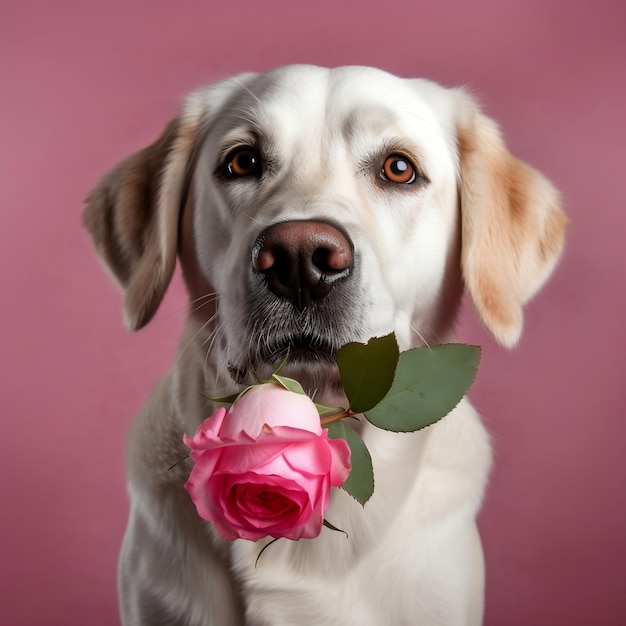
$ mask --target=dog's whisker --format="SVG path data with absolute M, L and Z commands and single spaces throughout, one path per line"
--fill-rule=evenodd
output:
M 206 339 L 201 345 L 200 348 L 204 348 L 204 346 L 208 344 L 205 354 L 204 362 L 205 370 L 208 363 L 209 358 L 211 355 L 218 339 L 223 332 L 221 327 L 216 327 L 214 330 Z M 218 359 L 218 362 L 221 368 L 222 360 Z
M 218 300 L 218 296 L 216 293 L 212 292 L 198 297 L 189 301 L 184 308 L 189 309 L 191 313 L 195 313 L 201 308 Z
M 203 365 L 206 372 L 208 364 L 214 348 L 215 343 L 220 335 L 221 329 L 216 329 L 199 348 L 203 348 L 208 343 L 205 353 Z M 216 379 L 214 384 L 217 385 L 221 375 L 223 366 L 221 360 L 217 361 L 216 375 Z
M 426 347 L 430 349 L 431 349 L 431 347 L 426 339 L 414 325 L 411 325 L 411 330 L 417 335 L 424 345 Z
M 207 300 L 201 303 L 193 309 L 189 311 L 191 312 L 189 313 L 193 314 L 197 312 L 204 307 L 209 304 L 210 304 L 214 303 L 217 299 L 217 295 L 216 297 L 210 300 Z
M 176 308 L 170 312 L 159 313 L 154 319 L 155 323 L 162 319 L 167 319 L 180 314 L 185 311 L 189 311 L 191 314 L 196 313 L 199 309 L 217 299 L 217 294 L 211 293 L 187 302 L 183 305 Z M 201 304 L 195 309 L 191 310 L 191 307 L 198 301 L 205 299 L 205 302 Z
M 198 347 L 202 348 L 208 343 L 212 341 L 212 339 L 217 332 L 218 328 L 214 328 L 207 336 Z M 217 317 L 217 313 L 216 313 L 210 317 L 207 321 L 204 326 L 207 324 L 213 323 Z
M 187 342 L 178 352 L 177 360 L 181 358 L 182 356 L 191 345 L 194 344 L 197 338 L 216 318 L 216 314 L 214 314 L 205 321 L 201 326 Z
M 203 364 L 203 368 L 205 372 L 208 370 L 209 359 L 216 343 L 223 333 L 223 329 L 219 326 L 216 326 L 211 333 L 210 332 L 198 347 L 200 351 L 208 344 L 205 354 Z M 216 388 L 223 373 L 222 359 L 216 359 L 217 366 L 215 370 L 215 378 L 214 385 Z M 217 314 L 211 317 L 211 321 L 214 321 L 217 316 Z
M 217 293 L 213 292 L 211 292 L 198 297 L 189 301 L 187 305 L 192 305 L 202 300 L 214 300 L 218 298 L 218 297 Z
M 217 323 L 213 330 L 201 344 L 200 349 L 204 348 L 204 346 L 208 344 L 205 354 L 204 361 L 204 368 L 206 372 L 209 359 L 218 341 L 220 340 L 224 333 L 222 327 Z M 224 375 L 225 361 L 224 359 L 214 359 L 217 363 L 215 385 L 218 385 L 220 378 Z M 217 305 L 216 306 L 216 311 L 210 320 L 213 322 L 217 320 L 218 316 Z

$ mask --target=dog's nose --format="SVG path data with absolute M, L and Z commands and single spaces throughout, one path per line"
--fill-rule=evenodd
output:
M 347 236 L 334 226 L 325 222 L 313 221 L 288 221 L 273 225 L 261 233 L 257 240 L 253 253 L 253 265 L 254 269 L 265 274 L 270 290 L 278 296 L 291 300 L 296 307 L 301 309 L 307 306 L 312 300 L 324 298 L 336 283 L 349 276 L 353 266 L 353 247 Z

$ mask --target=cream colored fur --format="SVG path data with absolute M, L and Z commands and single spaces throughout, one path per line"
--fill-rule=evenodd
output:
M 265 73 L 239 75 L 193 93 L 157 142 L 118 165 L 90 195 L 84 219 L 101 256 L 126 293 L 125 317 L 128 328 L 137 329 L 149 322 L 165 292 L 179 257 L 189 292 L 190 312 L 177 359 L 133 424 L 127 449 L 131 515 L 120 559 L 119 582 L 121 612 L 124 626 L 172 624 L 201 626 L 476 625 L 482 622 L 484 585 L 482 550 L 475 523 L 491 463 L 489 440 L 479 418 L 467 400 L 433 427 L 414 434 L 390 434 L 361 423 L 358 427 L 372 454 L 376 483 L 374 496 L 364 509 L 342 490 L 334 490 L 326 517 L 350 536 L 326 530 L 316 540 L 277 541 L 254 563 L 265 542 L 222 542 L 198 516 L 183 486 L 190 469 L 189 460 L 167 469 L 188 454 L 181 442 L 215 409 L 204 396 L 234 391 L 249 375 L 251 361 L 260 375 L 272 367 L 259 356 L 278 336 L 294 334 L 321 337 L 331 348 L 395 331 L 402 349 L 453 340 L 453 325 L 465 285 L 485 326 L 502 345 L 513 346 L 522 331 L 522 307 L 550 274 L 562 250 L 565 222 L 554 187 L 539 173 L 509 155 L 495 124 L 482 114 L 468 94 L 423 80 L 401 79 L 371 68 L 291 66 Z M 313 219 L 338 225 L 354 244 L 355 266 L 349 281 L 329 294 L 329 309 L 294 314 L 289 303 L 271 295 L 251 267 L 251 254 L 259 233 L 276 222 Z M 346 404 L 338 391 L 336 370 L 323 361 L 294 363 L 285 372 L 298 378 L 324 404 Z M 228 149 L 243 143 L 261 151 L 264 175 L 232 181 L 218 175 Z M 389 153 L 401 153 L 415 162 L 425 180 L 403 187 L 380 179 L 381 163 Z

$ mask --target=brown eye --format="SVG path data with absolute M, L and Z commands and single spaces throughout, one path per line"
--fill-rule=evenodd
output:
M 260 175 L 261 171 L 261 161 L 256 151 L 250 148 L 237 148 L 227 157 L 224 170 L 226 175 L 231 178 L 245 177 L 255 175 Z
M 386 158 L 380 175 L 385 179 L 393 183 L 402 184 L 409 184 L 415 181 L 416 177 L 416 170 L 412 163 L 406 158 L 398 154 L 392 154 Z

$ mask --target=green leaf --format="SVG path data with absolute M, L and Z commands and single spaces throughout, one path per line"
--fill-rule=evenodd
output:
M 279 374 L 273 374 L 271 378 L 283 387 L 288 390 L 302 395 L 306 395 L 304 390 L 300 383 L 296 380 L 278 375 Z
M 336 527 L 329 522 L 325 519 L 323 521 L 323 525 L 331 530 L 345 534 L 347 538 L 349 534 L 345 531 Z
M 287 351 L 287 352 L 281 361 L 273 372 L 273 375 L 276 375 L 280 373 L 280 372 L 287 362 L 289 358 L 289 351 Z
M 201 394 L 203 397 L 209 400 L 220 403 L 231 404 L 237 400 L 241 394 L 241 392 L 227 396 L 219 397 L 211 397 Z
M 347 426 L 343 421 L 339 420 L 330 424 L 328 428 L 328 436 L 333 439 L 343 438 L 351 449 L 351 464 L 352 468 L 348 477 L 342 486 L 343 489 L 358 501 L 361 505 L 365 505 L 373 493 L 374 489 L 374 477 L 371 457 L 367 448 L 359 435 L 351 428 Z
M 247 392 L 257 385 L 249 385 L 237 393 L 233 394 L 229 396 L 217 397 L 212 397 L 201 395 L 205 398 L 215 402 L 233 404 Z
M 429 348 L 417 348 L 404 352 L 400 356 L 393 383 L 388 393 L 380 403 L 365 413 L 365 417 L 374 425 L 383 429 L 398 432 L 412 432 L 431 425 L 449 413 L 460 401 L 471 385 L 475 377 L 480 357 L 480 347 L 460 344 L 446 344 Z
M 322 405 L 315 403 L 315 405 L 321 418 L 339 414 L 345 413 L 345 409 L 341 407 L 330 407 Z
M 367 344 L 357 343 L 350 343 L 343 346 L 337 354 L 337 361 L 343 387 L 350 404 L 350 409 L 356 413 L 361 413 L 376 406 L 385 396 L 389 390 L 394 379 L 394 374 L 399 356 L 399 350 L 395 335 L 392 333 L 383 337 L 370 339 Z

